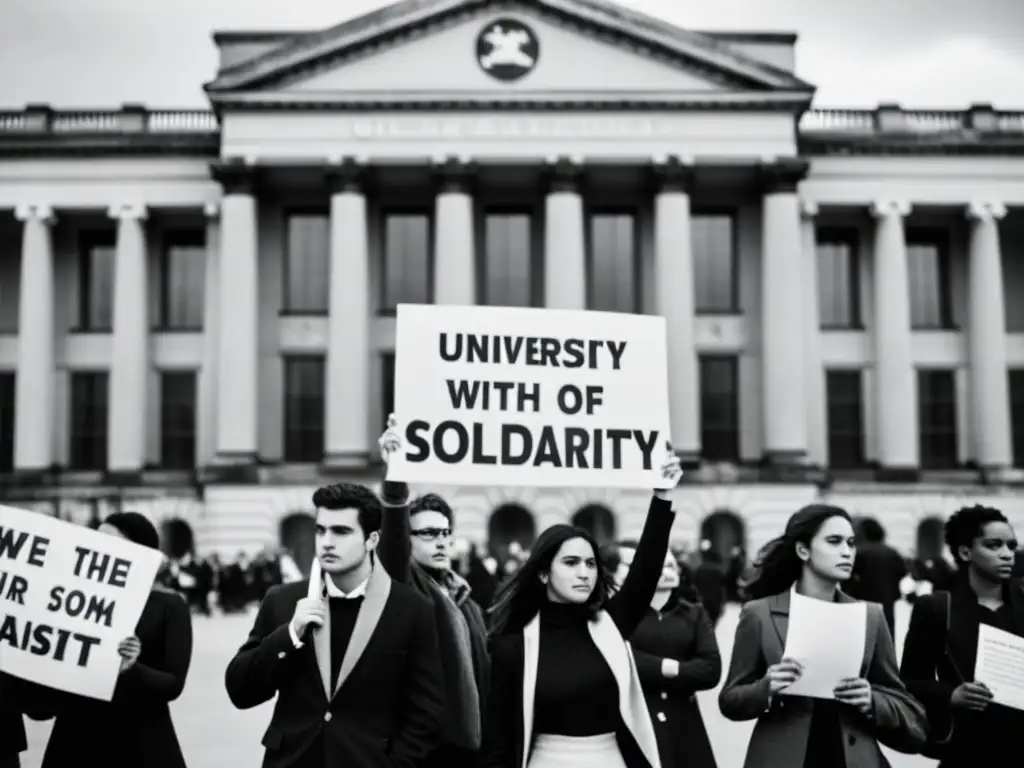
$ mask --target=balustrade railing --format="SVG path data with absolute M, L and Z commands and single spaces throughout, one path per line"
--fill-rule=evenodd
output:
M 832 137 L 894 134 L 932 136 L 972 133 L 1024 135 L 1024 111 L 999 111 L 987 105 L 975 105 L 965 110 L 906 110 L 897 105 L 884 104 L 873 110 L 829 109 L 812 109 L 802 115 L 799 125 L 801 134 L 813 136 L 827 134 Z M 57 110 L 45 105 L 31 105 L 21 110 L 0 110 L 0 137 L 48 134 L 66 136 L 136 134 L 173 135 L 193 135 L 216 134 L 219 130 L 219 121 L 212 111 L 200 109 L 148 109 L 141 105 L 123 105 L 120 109 L 94 110 Z
M 839 138 L 843 135 L 888 135 L 892 134 L 934 136 L 972 133 L 1024 135 L 1024 111 L 999 111 L 988 105 L 975 105 L 965 110 L 908 110 L 894 104 L 884 104 L 872 110 L 828 109 L 811 109 L 801 117 L 799 128 L 801 134 L 810 135 L 828 134 Z
M 25 135 L 48 134 L 62 135 L 131 134 L 145 133 L 152 134 L 214 134 L 220 129 L 214 112 L 200 109 L 177 110 L 163 109 L 148 109 L 140 105 L 124 105 L 120 109 L 94 110 L 57 110 L 44 105 L 31 105 L 20 111 L 0 110 L 0 140 L 5 135 Z

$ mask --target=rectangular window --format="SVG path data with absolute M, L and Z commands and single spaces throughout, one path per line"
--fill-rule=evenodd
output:
M 1008 370 L 1010 392 L 1011 428 L 1014 463 L 1014 467 L 1024 467 L 1024 369 Z
M 907 235 L 907 254 L 912 328 L 924 330 L 948 329 L 952 327 L 951 296 L 948 233 L 928 231 L 909 231 Z
M 198 229 L 170 232 L 166 234 L 163 244 L 161 284 L 161 328 L 165 330 L 192 331 L 202 330 L 203 326 L 206 268 L 206 240 L 205 231 Z
M 70 376 L 70 404 L 71 408 L 70 449 L 69 463 L 72 470 L 105 470 L 107 466 L 108 424 L 108 372 L 72 372 Z
M 2 371 L 0 375 L 0 472 L 9 472 L 13 470 L 14 466 L 15 405 L 15 390 L 16 374 L 12 371 Z
M 833 469 L 851 469 L 865 467 L 864 444 L 862 374 L 860 370 L 834 370 L 826 372 L 828 463 Z
M 286 216 L 286 246 L 284 286 L 285 292 L 283 306 L 285 313 L 317 315 L 328 313 L 329 305 L 330 255 L 330 217 L 323 214 L 293 214 Z
M 432 230 L 430 213 L 421 212 L 401 212 L 393 211 L 383 214 L 383 249 L 384 257 L 382 281 L 383 294 L 381 305 L 382 312 L 393 313 L 399 303 L 427 304 L 431 302 L 433 292 L 431 283 L 432 275 Z
M 388 416 L 394 412 L 395 406 L 395 356 L 393 352 L 381 354 L 381 383 L 382 389 L 381 393 L 382 411 L 382 431 L 386 429 Z
M 692 253 L 694 261 L 694 285 L 696 313 L 701 314 L 729 314 L 737 311 L 737 260 L 735 236 L 735 217 L 731 214 L 698 214 L 693 215 L 691 220 L 692 238 Z
M 919 370 L 918 375 L 919 422 L 919 445 L 922 469 L 951 469 L 958 465 L 957 417 L 955 376 L 952 370 Z
M 83 233 L 80 239 L 79 266 L 79 330 L 87 332 L 111 332 L 113 325 L 114 274 L 116 252 L 116 240 L 114 232 L 99 232 L 95 233 Z
M 639 311 L 639 267 L 637 255 L 638 236 L 636 215 L 631 212 L 594 212 L 589 217 L 588 246 L 588 305 L 591 310 L 633 313 Z
M 532 276 L 533 240 L 532 215 L 528 212 L 504 212 L 490 211 L 485 214 L 484 224 L 483 283 L 483 304 L 491 306 L 529 307 L 533 304 Z
M 824 329 L 850 329 L 858 327 L 860 323 L 859 294 L 859 268 L 858 249 L 859 239 L 856 231 L 824 229 L 818 232 L 816 243 L 818 274 L 818 288 L 820 327 Z
M 196 374 L 192 371 L 161 372 L 160 381 L 161 456 L 161 466 L 167 469 L 185 470 L 194 468 L 196 456 L 196 425 L 197 421 L 196 404 Z
M 309 463 L 323 461 L 325 439 L 324 432 L 325 408 L 325 359 L 320 356 L 294 356 L 285 358 L 285 379 L 284 458 L 287 463 Z
M 738 359 L 733 356 L 702 356 L 699 361 L 701 431 L 702 458 L 710 461 L 739 462 Z

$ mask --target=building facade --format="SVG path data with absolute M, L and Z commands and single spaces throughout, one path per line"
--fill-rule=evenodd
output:
M 660 314 L 668 318 L 673 442 L 693 468 L 679 494 L 678 539 L 694 543 L 711 515 L 755 549 L 802 503 L 825 496 L 881 520 L 898 546 L 913 550 L 920 521 L 943 516 L 967 499 L 993 500 L 1024 524 L 1024 501 L 1015 488 L 1024 459 L 1024 294 L 1024 114 L 978 104 L 959 112 L 919 112 L 885 104 L 870 112 L 813 109 L 814 87 L 794 75 L 795 35 L 685 31 L 602 0 L 416 0 L 309 33 L 217 33 L 220 69 L 206 87 L 209 111 L 153 110 L 137 105 L 83 113 L 35 105 L 0 115 L 0 492 L 9 503 L 36 505 L 73 517 L 120 504 L 189 523 L 200 549 L 231 553 L 276 541 L 282 521 L 309 511 L 310 489 L 332 477 L 377 483 L 376 438 L 393 406 L 394 308 L 400 302 L 556 307 Z M 577 513 L 630 535 L 642 524 L 646 495 L 589 490 L 448 489 L 469 539 L 524 537 Z

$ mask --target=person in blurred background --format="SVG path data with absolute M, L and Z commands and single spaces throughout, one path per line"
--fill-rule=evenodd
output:
M 855 532 L 857 539 L 857 550 L 852 577 L 844 589 L 849 595 L 862 600 L 879 603 L 882 607 L 891 634 L 895 637 L 895 603 L 901 598 L 901 582 L 909 572 L 902 554 L 885 542 L 886 530 L 873 518 L 864 518 L 857 521 Z
M 713 625 L 716 626 L 721 616 L 726 601 L 727 593 L 726 583 L 727 579 L 726 569 L 719 554 L 712 548 L 711 542 L 704 540 L 701 544 L 701 550 L 694 574 L 694 584 L 701 597 L 701 601 Z
M 704 608 L 689 573 L 671 552 L 666 555 L 662 573 L 648 611 L 630 640 L 642 686 L 655 730 L 662 768 L 716 768 L 716 763 L 702 715 L 697 702 L 696 693 L 714 688 L 720 680 L 722 669 L 721 658 L 711 620 Z M 615 568 L 615 581 L 620 586 L 628 574 L 636 554 L 638 541 L 626 540 L 611 548 L 609 566 Z

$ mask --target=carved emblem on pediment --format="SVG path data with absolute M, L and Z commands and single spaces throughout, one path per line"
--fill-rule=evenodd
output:
M 536 67 L 539 57 L 539 40 L 536 34 L 528 25 L 514 18 L 501 18 L 490 21 L 481 31 L 477 39 L 476 50 L 477 61 L 483 71 L 498 80 L 505 82 L 513 82 L 523 77 Z

